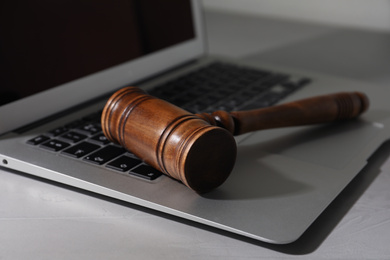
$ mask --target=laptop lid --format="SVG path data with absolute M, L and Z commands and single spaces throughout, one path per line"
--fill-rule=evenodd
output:
M 68 1 L 21 1 L 3 2 L 0 11 L 0 35 L 2 36 L 0 46 L 0 129 L 0 134 L 33 122 L 114 90 L 126 84 L 141 80 L 195 58 L 204 53 L 204 43 L 199 2 L 195 0 L 175 0 L 171 1 L 141 0 L 101 1 L 92 0 Z

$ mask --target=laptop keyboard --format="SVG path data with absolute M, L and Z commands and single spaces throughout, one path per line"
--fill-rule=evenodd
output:
M 308 78 L 294 78 L 288 75 L 262 70 L 222 63 L 214 63 L 207 66 L 158 86 L 149 91 L 150 94 L 166 100 L 193 113 L 210 112 L 218 110 L 232 111 L 253 109 L 271 106 L 296 90 L 310 82 Z M 140 177 L 147 180 L 154 180 L 163 174 L 145 163 L 130 152 L 119 146 L 108 141 L 102 131 L 100 121 L 101 115 L 100 111 L 49 131 L 27 141 L 28 144 L 88 163 L 107 168 L 117 172 Z
M 223 63 L 213 63 L 213 64 L 156 87 L 149 93 L 160 98 L 164 99 L 193 113 L 210 112 L 218 110 L 232 111 L 253 109 L 271 106 L 297 89 L 310 82 L 308 78 L 293 78 L 289 75 Z

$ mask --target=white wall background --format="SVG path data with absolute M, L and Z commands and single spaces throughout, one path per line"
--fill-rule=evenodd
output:
M 386 31 L 390 31 L 390 0 L 202 0 L 206 9 L 259 15 L 290 19 L 345 26 Z

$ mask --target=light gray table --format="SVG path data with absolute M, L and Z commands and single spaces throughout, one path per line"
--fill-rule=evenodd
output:
M 390 259 L 390 151 L 390 143 L 386 143 L 373 158 L 368 166 L 340 195 L 298 241 L 290 245 L 278 246 L 265 244 L 145 209 L 18 173 L 0 169 L 0 259 L 180 259 L 291 259 Z M 212 53 L 241 58 L 260 59 L 267 63 L 284 64 L 382 84 L 390 84 L 389 75 L 390 36 L 380 33 L 352 31 L 323 26 L 287 22 L 256 17 L 246 17 L 208 12 L 206 16 L 210 48 Z M 340 63 L 337 59 L 342 53 L 349 62 Z M 351 48 L 349 41 L 355 37 L 361 39 Z M 330 40 L 328 36 L 333 34 L 340 36 Z M 319 55 L 318 51 L 326 51 L 327 55 Z

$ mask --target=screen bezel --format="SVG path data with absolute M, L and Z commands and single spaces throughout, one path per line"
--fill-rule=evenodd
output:
M 114 91 L 124 85 L 139 81 L 162 72 L 179 64 L 187 62 L 204 54 L 205 48 L 204 30 L 202 23 L 201 3 L 197 0 L 191 0 L 195 37 L 189 40 L 131 61 L 104 70 L 70 82 L 55 87 L 45 91 L 5 105 L 0 107 L 0 134 L 2 134 L 29 124 L 72 107 Z

